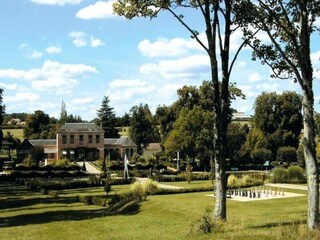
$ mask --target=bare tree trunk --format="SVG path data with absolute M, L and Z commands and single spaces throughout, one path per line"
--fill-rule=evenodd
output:
M 309 229 L 316 229 L 319 225 L 319 175 L 317 169 L 317 165 L 315 147 L 315 127 L 313 109 L 314 100 L 313 99 L 313 92 L 305 90 L 303 92 L 303 106 L 304 118 L 303 122 L 304 128 L 304 135 L 303 140 L 305 161 L 307 173 L 308 191 L 308 219 L 307 223 Z

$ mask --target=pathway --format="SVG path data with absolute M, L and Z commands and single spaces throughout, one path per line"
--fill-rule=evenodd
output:
M 264 185 L 267 186 L 281 188 L 293 189 L 302 190 L 307 190 L 307 186 L 305 185 L 292 184 L 288 184 L 276 183 L 277 184 L 272 183 L 268 183 Z
M 85 162 L 86 171 L 91 174 L 95 174 L 97 175 L 101 173 L 101 171 L 99 170 L 89 162 Z M 81 168 L 83 165 L 83 161 L 79 162 L 77 162 L 77 166 L 78 164 Z
M 157 182 L 159 188 L 168 189 L 183 189 L 183 187 L 181 187 L 169 185 L 164 184 Z M 136 178 L 137 181 L 141 183 L 143 183 L 149 178 Z

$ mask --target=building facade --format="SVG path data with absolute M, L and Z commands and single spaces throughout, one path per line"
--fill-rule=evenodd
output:
M 83 161 L 81 160 L 91 161 L 100 159 L 101 160 L 109 156 L 114 160 L 123 160 L 125 155 L 129 158 L 135 153 L 137 152 L 137 145 L 127 136 L 122 136 L 119 138 L 110 138 L 104 139 L 104 130 L 93 123 L 65 123 L 57 132 L 56 139 L 43 139 L 33 140 L 25 139 L 17 149 L 17 157 L 19 162 L 27 158 L 28 155 L 39 161 L 43 161 L 47 160 L 51 161 L 66 158 L 70 159 L 72 161 Z
M 60 159 L 65 157 L 71 160 L 81 160 L 85 159 L 89 160 L 104 159 L 104 131 L 99 127 L 93 123 L 65 123 L 57 132 L 57 152 Z

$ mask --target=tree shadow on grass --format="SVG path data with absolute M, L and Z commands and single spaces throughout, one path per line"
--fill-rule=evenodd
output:
M 14 184 L 7 184 L 0 183 L 0 211 L 7 212 L 16 213 L 15 216 L 6 217 L 0 216 L 0 228 L 6 227 L 23 226 L 33 224 L 43 224 L 58 221 L 78 221 L 109 216 L 124 215 L 130 215 L 139 214 L 141 203 L 130 201 L 117 204 L 111 208 L 96 207 L 94 210 L 90 206 L 86 206 L 91 209 L 83 209 L 87 207 L 82 205 L 80 210 L 76 204 L 81 204 L 75 196 L 71 197 L 54 197 L 30 191 L 28 188 Z M 27 210 L 34 211 L 31 213 L 25 213 Z M 25 211 L 24 214 L 19 214 L 19 211 Z M 58 210 L 53 210 L 55 208 Z M 38 213 L 33 212 L 38 211 Z
M 75 202 L 76 202 L 76 197 L 61 198 L 57 198 L 49 196 L 42 195 L 42 196 L 36 193 L 35 193 L 34 197 L 12 197 L 4 198 L 0 199 L 1 203 L 0 208 L 0 210 L 7 210 L 11 211 L 18 210 L 20 208 L 29 209 L 25 207 L 30 207 L 34 205 L 45 204 L 71 204 Z
M 0 228 L 7 227 L 23 226 L 27 225 L 36 224 L 42 224 L 59 221 L 78 221 L 91 219 L 105 217 L 109 216 L 124 215 L 132 215 L 140 213 L 140 209 L 141 203 L 131 202 L 122 207 L 111 212 L 106 208 L 93 209 L 83 210 L 79 210 L 47 211 L 39 213 L 22 214 L 14 216 L 8 217 L 0 217 Z
M 295 221 L 282 221 L 270 223 L 262 224 L 263 225 L 250 226 L 249 228 L 255 229 L 264 228 L 270 228 L 282 226 L 286 226 L 295 225 L 305 224 L 308 222 L 305 220 L 299 220 Z

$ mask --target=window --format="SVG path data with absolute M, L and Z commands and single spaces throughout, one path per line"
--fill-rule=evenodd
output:
M 67 137 L 68 136 L 64 135 L 62 137 L 62 144 L 67 144 Z
M 93 143 L 93 136 L 91 135 L 89 135 L 89 139 L 88 140 L 89 144 Z
M 83 135 L 79 135 L 79 144 L 82 145 L 83 144 L 84 136 Z
M 96 135 L 96 143 L 100 143 L 100 135 Z
M 74 144 L 74 135 L 70 135 L 70 144 Z

